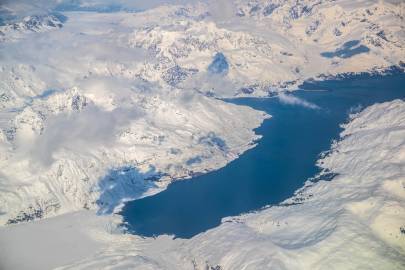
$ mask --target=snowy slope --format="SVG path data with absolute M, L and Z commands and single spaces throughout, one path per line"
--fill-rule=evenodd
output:
M 254 96 L 268 96 L 281 91 L 294 90 L 302 81 L 349 72 L 381 71 L 392 65 L 404 66 L 404 4 L 393 1 L 291 1 L 207 1 L 180 6 L 167 5 L 137 13 L 66 12 L 61 15 L 48 10 L 44 14 L 27 16 L 20 21 L 0 26 L 0 199 L 0 224 L 13 231 L 13 224 L 91 209 L 84 216 L 94 220 L 93 213 L 110 214 L 128 200 L 139 198 L 161 191 L 171 182 L 220 168 L 254 145 L 259 137 L 253 132 L 268 115 L 250 108 L 226 103 L 213 97 Z M 232 253 L 245 251 L 240 245 L 249 240 L 253 249 L 291 250 L 291 254 L 298 262 L 301 255 L 294 253 L 295 248 L 312 245 L 317 246 L 340 228 L 334 221 L 313 218 L 309 222 L 326 228 L 323 232 L 297 229 L 297 243 L 290 243 L 279 234 L 271 236 L 273 220 L 286 219 L 317 200 L 287 208 L 272 208 L 234 222 L 227 223 L 186 243 L 161 237 L 171 246 L 184 251 L 184 255 L 171 251 L 166 260 L 155 265 L 172 263 L 175 269 L 183 259 L 189 264 L 195 256 L 195 265 L 202 268 L 206 260 L 213 266 L 220 265 L 233 268 Z M 394 106 L 395 113 L 380 116 L 378 105 L 369 110 L 375 114 L 358 118 L 374 117 L 389 129 L 394 120 L 402 126 L 403 106 L 399 101 L 385 106 Z M 143 255 L 130 263 L 154 263 L 155 246 L 161 242 L 137 239 L 134 243 L 146 247 Z M 339 170 L 351 158 L 335 153 L 324 160 L 327 168 Z M 221 247 L 222 252 L 208 253 L 216 245 L 220 247 L 221 239 L 229 239 L 234 232 L 234 250 Z M 112 247 L 117 257 L 126 249 L 133 250 L 126 237 L 120 235 L 113 239 L 123 243 L 122 247 Z M 379 220 L 366 238 L 380 233 L 383 241 L 394 241 L 385 235 Z M 386 150 L 393 141 L 377 132 L 382 138 L 381 154 L 395 152 Z M 363 172 L 388 177 L 385 170 L 365 167 Z M 342 206 L 339 212 L 325 208 L 343 224 L 348 221 L 341 218 Z M 204 241 L 207 236 L 207 248 L 197 249 L 192 241 Z M 376 148 L 359 154 L 378 159 Z M 386 183 L 390 193 L 398 183 Z M 255 261 L 240 257 L 242 263 L 251 261 L 253 269 Z M 321 182 L 308 190 L 323 187 Z M 359 132 L 355 119 L 353 131 Z M 326 184 L 337 185 L 345 179 Z M 359 175 L 349 175 L 348 182 Z M 378 184 L 370 182 L 371 187 L 379 188 Z M 399 249 L 392 248 L 393 257 Z M 359 230 L 354 225 L 347 230 Z M 246 256 L 256 257 L 246 250 Z M 257 231 L 257 227 L 263 228 L 263 233 Z M 347 193 L 356 200 L 357 195 Z M 360 204 L 359 209 L 369 211 Z M 298 216 L 305 222 L 305 216 Z
M 61 14 L 55 13 L 53 14 L 28 16 L 23 18 L 22 21 L 4 25 L 0 27 L 0 42 L 6 42 L 15 41 L 21 38 L 23 38 L 31 33 L 38 33 L 57 29 L 62 27 L 67 18 Z
M 182 7 L 169 12 L 158 9 L 149 12 L 143 16 L 159 17 L 160 23 L 151 22 L 143 28 L 135 30 L 129 37 L 129 41 L 132 46 L 146 49 L 159 60 L 158 64 L 145 67 L 142 77 L 151 80 L 162 81 L 181 88 L 193 88 L 208 95 L 227 96 L 243 96 L 248 95 L 261 96 L 287 88 L 292 90 L 304 80 L 314 78 L 348 72 L 363 72 L 400 64 L 404 59 L 404 37 L 403 20 L 404 4 L 393 5 L 385 1 L 363 1 L 361 5 L 351 1 L 243 1 L 234 5 L 234 17 L 221 17 L 209 16 L 213 11 L 210 5 Z M 224 54 L 230 66 L 226 76 L 218 76 L 213 80 L 209 80 L 208 67 L 218 51 Z M 275 9 L 269 14 L 269 5 Z
M 38 33 L 30 32 L 15 40 L 2 42 L 2 49 L 8 52 L 1 64 L 1 101 L 0 142 L 1 224 L 33 220 L 84 208 L 98 209 L 102 212 L 110 213 L 125 200 L 138 198 L 159 191 L 174 179 L 181 179 L 222 167 L 246 150 L 254 146 L 254 141 L 259 138 L 252 132 L 269 116 L 246 107 L 236 106 L 203 96 L 192 91 L 182 91 L 139 78 L 135 72 L 142 68 L 144 59 L 149 59 L 144 51 L 126 46 L 126 41 L 118 41 L 127 32 L 114 22 L 134 15 L 130 14 L 72 14 L 63 27 L 57 30 Z
M 103 211 L 111 212 L 122 200 L 138 198 L 148 193 L 157 191 L 166 186 L 173 179 L 179 179 L 222 167 L 247 149 L 253 146 L 252 141 L 258 138 L 251 129 L 260 125 L 266 114 L 248 108 L 228 104 L 197 95 L 164 90 L 139 94 L 137 89 L 123 93 L 110 91 L 107 97 L 97 92 L 97 98 L 93 98 L 91 93 L 73 88 L 47 97 L 33 100 L 30 105 L 17 112 L 9 113 L 15 115 L 13 119 L 5 123 L 2 134 L 1 159 L 2 194 L 1 199 L 2 223 L 13 223 L 84 208 L 99 208 Z M 189 162 L 197 157 L 199 162 Z
M 22 225 L 4 227 L 0 229 L 0 246 L 7 247 L 0 252 L 0 258 L 6 266 L 24 269 L 24 264 L 33 269 L 51 269 L 58 265 L 58 261 L 54 259 L 47 260 L 44 256 L 61 257 L 59 263 L 68 265 L 59 269 L 285 269 L 402 269 L 405 264 L 404 256 L 405 252 L 404 240 L 405 196 L 403 187 L 405 179 L 405 101 L 396 100 L 371 106 L 352 118 L 341 134 L 341 140 L 333 145 L 331 153 L 317 162 L 321 167 L 339 175 L 331 181 L 310 182 L 285 204 L 300 202 L 289 206 L 272 207 L 251 214 L 225 219 L 220 226 L 187 240 L 161 236 L 154 239 L 121 234 L 114 229 L 120 218 L 112 216 L 94 216 L 91 211 L 83 211 Z M 88 250 L 80 255 L 68 252 L 74 243 L 69 239 L 79 239 L 82 246 L 93 246 L 92 251 Z M 38 243 L 39 239 L 45 238 L 44 233 L 53 235 L 63 231 L 56 243 L 66 243 L 55 250 L 51 250 L 55 243 L 52 237 L 44 243 Z M 32 235 L 33 241 L 27 242 L 22 239 L 29 232 L 36 232 Z M 40 245 L 42 253 L 35 252 Z M 20 250 L 25 251 L 17 256 Z
M 310 183 L 293 198 L 288 201 L 299 201 L 303 203 L 285 207 L 274 207 L 251 214 L 226 220 L 218 227 L 188 240 L 173 240 L 178 243 L 159 254 L 169 254 L 162 258 L 154 255 L 155 249 L 164 244 L 168 237 L 160 237 L 155 240 L 147 239 L 138 258 L 122 260 L 120 265 L 144 266 L 146 260 L 155 269 L 167 265 L 166 269 L 193 269 L 193 263 L 201 270 L 208 265 L 212 267 L 219 266 L 223 269 L 356 269 L 402 269 L 405 265 L 404 227 L 405 213 L 404 175 L 405 129 L 405 101 L 396 101 L 372 106 L 357 115 L 345 128 L 341 135 L 342 140 L 334 145 L 331 153 L 319 162 L 320 166 L 340 175 L 332 181 L 322 181 L 315 183 Z M 87 269 L 92 265 L 97 265 L 97 259 L 92 258 L 84 263 L 77 263 L 73 268 L 83 265 Z M 107 256 L 108 252 L 96 257 Z M 120 252 L 115 251 L 117 257 Z
M 140 48 L 145 50 L 148 57 L 135 67 L 130 67 L 121 65 L 110 68 L 145 80 L 163 85 L 189 90 L 193 89 L 207 95 L 224 96 L 265 96 L 283 89 L 294 89 L 304 80 L 343 73 L 379 70 L 390 66 L 404 64 L 404 41 L 405 33 L 403 27 L 405 4 L 392 1 L 364 1 L 360 3 L 346 0 L 336 1 L 327 0 L 321 1 L 263 1 L 229 1 L 231 16 L 216 16 L 216 5 L 208 1 L 184 6 L 163 6 L 140 13 L 112 13 L 66 12 L 69 21 L 63 23 L 70 27 L 77 26 L 73 33 L 89 35 L 90 25 L 98 34 L 98 38 L 112 40 L 119 43 L 119 49 Z M 229 65 L 229 73 L 216 75 L 209 74 L 208 68 L 217 52 L 223 53 Z M 87 29 L 77 29 L 85 24 Z M 51 38 L 62 35 L 54 33 Z M 104 25 L 104 31 L 97 26 Z

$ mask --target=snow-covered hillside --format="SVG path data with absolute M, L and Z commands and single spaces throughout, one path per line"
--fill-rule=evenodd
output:
M 28 265 L 32 269 L 45 269 L 68 264 L 60 269 L 271 269 L 402 269 L 405 265 L 404 227 L 405 213 L 404 174 L 405 160 L 405 101 L 396 100 L 371 106 L 353 117 L 341 134 L 342 140 L 334 144 L 331 153 L 317 162 L 321 167 L 339 175 L 331 181 L 310 182 L 292 198 L 284 202 L 290 206 L 273 207 L 242 216 L 225 219 L 220 226 L 188 240 L 173 239 L 169 236 L 160 236 L 156 238 L 142 238 L 137 236 L 120 234 L 115 228 L 120 221 L 118 216 L 96 216 L 90 211 L 83 211 L 22 225 L 4 227 L 0 229 L 0 258 L 4 265 L 20 269 Z M 80 244 L 79 252 L 71 252 L 78 240 Z M 56 250 L 52 250 L 55 244 L 61 246 Z M 42 251 L 36 252 L 39 245 Z M 292 201 L 301 203 L 291 205 Z
M 15 41 L 21 38 L 27 38 L 28 33 L 36 33 L 48 31 L 60 28 L 62 27 L 67 18 L 63 14 L 53 13 L 55 14 L 43 15 L 36 15 L 24 17 L 22 21 L 6 25 L 0 26 L 0 42 L 8 42 Z
M 0 26 L 0 226 L 0 242 L 8 238 L 3 235 L 24 228 L 14 224 L 61 215 L 83 215 L 83 220 L 117 222 L 117 217 L 96 217 L 95 213 L 110 214 L 128 200 L 139 198 L 161 191 L 171 182 L 221 168 L 254 145 L 259 136 L 253 131 L 270 115 L 249 108 L 226 103 L 216 97 L 269 96 L 288 90 L 294 90 L 305 80 L 318 79 L 343 73 L 381 71 L 393 65 L 403 68 L 405 60 L 404 3 L 393 1 L 304 0 L 246 1 L 195 1 L 187 5 L 165 5 L 137 13 L 119 11 L 110 13 L 77 11 L 57 13 L 49 5 L 44 13 L 24 16 L 22 20 Z M 318 194 L 304 204 L 285 208 L 272 208 L 225 223 L 218 228 L 185 242 L 162 237 L 155 241 L 120 235 L 105 235 L 104 227 L 89 227 L 85 235 L 99 234 L 106 239 L 117 241 L 117 246 L 98 254 L 108 260 L 120 260 L 127 249 L 135 255 L 121 263 L 150 265 L 153 270 L 161 265 L 188 268 L 220 265 L 232 269 L 242 264 L 253 269 L 258 265 L 295 267 L 304 256 L 313 267 L 339 264 L 339 256 L 323 262 L 315 253 L 350 252 L 350 248 L 338 241 L 352 233 L 376 246 L 375 260 L 388 260 L 403 252 L 403 244 L 385 233 L 396 230 L 398 214 L 390 216 L 392 228 L 383 222 L 390 211 L 402 211 L 403 194 L 396 187 L 401 185 L 403 154 L 401 136 L 402 132 L 404 105 L 401 101 L 372 107 L 346 127 L 348 137 L 335 147 L 341 150 L 364 143 L 355 135 L 365 131 L 370 140 L 364 141 L 366 150 L 335 151 L 321 165 L 344 175 L 330 183 L 320 182 L 302 192 Z M 360 121 L 381 121 L 381 128 L 360 129 Z M 315 216 L 312 205 L 330 203 L 322 216 Z M 331 187 L 341 190 L 341 195 L 334 201 L 328 200 Z M 366 219 L 375 225 L 362 232 L 357 228 Z M 363 159 L 376 159 L 375 166 L 361 163 Z M 357 185 L 373 193 L 355 193 Z M 326 244 L 334 236 L 341 247 Z M 27 225 L 34 228 L 58 218 Z M 379 165 L 392 167 L 397 176 L 391 174 Z M 378 196 L 384 189 L 386 194 L 388 205 Z M 89 259 L 77 264 L 84 267 L 94 264 Z M 154 255 L 161 252 L 167 255 L 157 262 Z M 313 225 L 291 227 L 293 223 Z M 305 255 L 293 253 L 299 248 Z M 381 186 L 376 178 L 386 180 Z M 202 241 L 207 244 L 202 246 L 194 244 Z M 389 158 L 397 153 L 395 162 Z M 342 183 L 352 187 L 345 190 Z M 393 112 L 381 115 L 382 110 Z M 286 256 L 291 264 L 284 264 Z
M 196 92 L 181 90 L 141 78 L 135 73 L 144 67 L 144 61 L 150 59 L 144 51 L 127 45 L 128 28 L 115 24 L 124 18 L 130 19 L 134 14 L 71 14 L 64 27 L 57 30 L 39 33 L 29 32 L 16 40 L 3 42 L 0 46 L 7 52 L 1 64 L 1 114 L 0 129 L 1 151 L 0 157 L 1 185 L 1 224 L 33 220 L 84 208 L 98 209 L 102 212 L 110 212 L 125 200 L 139 198 L 165 188 L 172 180 L 185 178 L 222 167 L 246 150 L 254 146 L 254 141 L 259 138 L 252 132 L 269 116 L 246 107 L 236 106 L 204 96 Z
M 193 6 L 176 8 L 159 16 L 161 23 L 151 23 L 132 32 L 128 39 L 132 46 L 146 49 L 159 60 L 157 64 L 146 68 L 142 75 L 145 79 L 162 81 L 174 86 L 187 89 L 191 88 L 209 95 L 224 96 L 267 95 L 285 88 L 293 89 L 304 80 L 314 78 L 348 72 L 362 72 L 400 64 L 404 57 L 404 40 L 403 17 L 404 5 L 395 5 L 381 1 L 365 1 L 360 5 L 352 1 L 239 1 L 234 7 L 236 16 L 228 17 L 210 17 L 211 6 Z M 213 60 L 213 56 L 218 52 L 223 53 L 229 65 L 229 72 L 212 80 L 207 68 Z M 143 16 L 153 16 L 161 10 L 153 10 Z
M 337 1 L 326 0 L 322 1 L 285 1 L 254 0 L 256 1 L 221 1 L 228 3 L 225 7 L 219 7 L 209 1 L 181 6 L 164 6 L 138 13 L 116 13 L 68 12 L 64 13 L 69 19 L 64 23 L 71 31 L 64 29 L 50 35 L 51 39 L 57 37 L 61 39 L 62 33 L 90 36 L 96 38 L 117 42 L 120 49 L 142 48 L 148 57 L 136 66 L 126 66 L 121 59 L 107 57 L 111 61 L 119 63 L 102 63 L 112 72 L 126 73 L 127 77 L 135 77 L 162 85 L 188 90 L 193 89 L 206 95 L 225 96 L 266 96 L 281 89 L 294 89 L 304 80 L 349 72 L 360 72 L 378 70 L 394 65 L 404 65 L 404 3 L 370 0 L 359 3 L 345 0 Z M 229 66 L 229 72 L 222 74 L 212 74 L 207 70 L 217 53 L 222 53 Z M 26 22 L 2 27 L 7 29 L 16 27 L 25 29 Z M 218 8 L 229 9 L 228 13 L 224 11 L 218 16 Z M 41 23 L 36 21 L 35 25 L 48 25 L 47 20 Z M 13 36 L 14 31 L 2 37 Z M 27 39 L 34 39 L 30 34 Z
M 252 130 L 260 125 L 263 119 L 269 116 L 246 107 L 232 105 L 192 93 L 185 93 L 178 90 L 139 88 L 118 89 L 97 81 L 84 88 L 74 88 L 59 92 L 54 92 L 30 99 L 27 105 L 12 111 L 3 112 L 3 119 L 1 135 L 1 214 L 0 219 L 2 223 L 14 223 L 85 208 L 98 208 L 103 212 L 110 212 L 123 201 L 138 198 L 162 189 L 172 180 L 185 178 L 224 166 L 244 151 L 254 146 L 253 141 L 259 138 Z

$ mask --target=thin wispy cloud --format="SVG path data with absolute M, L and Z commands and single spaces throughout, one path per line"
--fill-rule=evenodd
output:
M 291 105 L 300 106 L 311 109 L 319 109 L 321 108 L 317 105 L 313 103 L 309 102 L 305 100 L 289 94 L 281 93 L 278 96 L 279 101 L 284 104 Z

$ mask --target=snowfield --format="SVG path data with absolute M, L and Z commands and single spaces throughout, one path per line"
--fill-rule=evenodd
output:
M 81 209 L 97 209 L 102 213 L 110 213 L 127 200 L 139 198 L 163 190 L 173 179 L 180 179 L 220 168 L 254 145 L 259 137 L 252 131 L 270 116 L 247 107 L 232 105 L 216 99 L 210 98 L 193 91 L 184 91 L 141 78 L 135 72 L 139 66 L 143 66 L 143 59 L 149 59 L 145 50 L 127 47 L 125 28 L 112 24 L 124 18 L 133 17 L 133 14 L 90 14 L 70 15 L 69 23 L 58 29 L 26 33 L 32 43 L 28 44 L 22 39 L 5 42 L 1 45 L 8 53 L 1 64 L 1 77 L 0 165 L 1 193 L 0 200 L 0 224 L 9 224 L 51 216 Z
M 121 234 L 115 225 L 120 223 L 120 216 L 97 216 L 91 211 L 81 211 L 30 223 L 0 228 L 0 259 L 6 269 L 48 269 L 67 264 L 56 269 L 288 269 L 402 269 L 405 265 L 404 254 L 405 186 L 405 101 L 395 100 L 391 102 L 374 105 L 353 116 L 351 121 L 344 126 L 340 141 L 333 144 L 331 153 L 317 162 L 322 168 L 338 174 L 332 181 L 310 182 L 283 206 L 272 207 L 253 213 L 225 219 L 221 225 L 188 240 L 174 239 L 170 236 L 160 236 L 156 238 L 143 238 L 133 235 Z
M 163 5 L 140 12 L 92 12 L 56 10 L 49 7 L 19 19 L 5 3 L 0 6 L 0 269 L 51 269 L 65 265 L 62 269 L 263 269 L 360 269 L 399 269 L 404 267 L 404 221 L 405 105 L 401 100 L 375 105 L 354 116 L 342 134 L 342 140 L 334 145 L 332 153 L 319 161 L 319 166 L 339 175 L 331 181 L 310 182 L 289 201 L 293 205 L 265 209 L 255 213 L 227 219 L 218 227 L 188 240 L 174 239 L 169 235 L 152 239 L 123 234 L 118 225 L 122 221 L 115 214 L 126 201 L 141 198 L 164 190 L 169 183 L 221 168 L 255 145 L 260 136 L 253 131 L 271 116 L 263 112 L 225 102 L 219 98 L 248 96 L 267 97 L 295 89 L 306 80 L 318 80 L 344 73 L 381 72 L 392 65 L 403 69 L 405 61 L 404 3 L 400 1 L 296 0 L 208 1 L 179 5 Z M 350 262 L 345 258 L 355 252 L 357 256 Z
M 271 9 L 264 1 L 244 2 L 236 1 L 222 7 L 234 15 L 217 14 L 218 7 L 213 3 L 200 3 L 183 6 L 166 5 L 138 13 L 116 12 L 112 13 L 78 12 L 53 13 L 31 17 L 25 17 L 22 21 L 0 27 L 1 34 L 0 47 L 4 52 L 0 66 L 0 149 L 0 212 L 0 224 L 14 223 L 51 216 L 85 208 L 110 213 L 124 201 L 152 194 L 166 187 L 169 182 L 222 167 L 252 146 L 257 138 L 253 131 L 268 115 L 247 108 L 228 104 L 211 97 L 256 96 L 269 96 L 276 92 L 294 89 L 303 81 L 348 72 L 376 71 L 393 65 L 403 65 L 404 53 L 403 5 L 384 1 L 366 1 L 361 5 L 355 5 L 348 1 L 324 1 L 315 2 L 276 1 Z M 337 26 L 341 34 L 332 34 Z
M 12 125 L 11 132 L 4 132 L 1 148 L 1 212 L 0 220 L 3 224 L 15 223 L 86 208 L 98 209 L 103 213 L 110 213 L 125 200 L 134 199 L 162 190 L 174 179 L 188 178 L 193 175 L 220 168 L 254 145 L 254 141 L 259 138 L 252 130 L 260 125 L 267 115 L 246 107 L 229 104 L 193 93 L 187 94 L 175 90 L 154 92 L 150 91 L 145 94 L 137 94 L 138 89 L 114 92 L 112 87 L 107 96 L 103 97 L 100 91 L 94 100 L 90 91 L 81 93 L 75 88 L 38 100 L 33 100 L 31 105 L 9 114 L 15 114 L 15 118 L 6 124 Z
M 160 84 L 187 90 L 193 89 L 206 95 L 222 97 L 245 96 L 267 96 L 284 89 L 294 90 L 302 81 L 351 72 L 380 71 L 387 67 L 403 63 L 405 33 L 403 26 L 404 2 L 367 0 L 357 4 L 347 0 L 293 1 L 282 0 L 272 1 L 263 0 L 239 1 L 206 1 L 181 6 L 171 5 L 162 6 L 139 13 L 124 13 L 66 12 L 62 15 L 52 15 L 32 18 L 26 17 L 23 23 L 0 27 L 0 43 L 23 43 L 24 51 L 33 48 L 40 49 L 37 38 L 53 44 L 45 54 L 54 56 L 53 66 L 58 58 L 71 61 L 79 56 L 99 56 L 95 59 L 80 59 L 80 67 L 76 61 L 63 68 L 76 73 L 74 77 L 89 75 L 105 75 L 128 78 L 137 78 Z M 217 52 L 223 53 L 229 66 L 226 76 L 211 74 L 206 70 Z M 60 74 L 54 78 L 59 82 L 58 87 L 64 88 L 78 84 L 73 80 L 63 81 Z M 134 55 L 143 54 L 147 54 L 134 61 Z M 37 76 L 39 71 L 31 71 L 27 68 L 30 74 Z M 34 46 L 24 43 L 28 38 Z M 111 57 L 113 51 L 118 54 Z M 29 63 L 19 63 L 25 66 Z M 41 88 L 35 91 L 45 91 Z M 57 55 L 51 54 L 53 50 Z

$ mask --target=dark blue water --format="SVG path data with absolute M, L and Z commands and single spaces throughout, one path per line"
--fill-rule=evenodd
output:
M 242 99 L 232 100 L 233 103 L 247 105 L 259 110 L 263 110 L 274 116 L 255 131 L 263 136 L 257 147 L 248 151 L 222 169 L 189 180 L 172 183 L 167 190 L 153 196 L 130 202 L 124 207 L 122 214 L 129 227 L 130 231 L 143 236 L 150 236 L 164 234 L 173 234 L 177 237 L 188 238 L 219 225 L 222 218 L 258 209 L 267 205 L 277 204 L 293 195 L 294 191 L 302 187 L 305 181 L 319 172 L 315 165 L 320 153 L 329 149 L 332 139 L 336 139 L 341 130 L 339 125 L 347 120 L 348 113 L 353 108 L 405 97 L 405 74 L 396 72 L 385 76 L 360 75 L 338 80 L 332 80 L 302 84 L 300 88 L 305 90 L 296 92 L 294 96 L 302 98 L 319 106 L 319 110 L 309 109 L 302 106 L 293 106 L 280 103 L 277 98 L 263 99 Z

